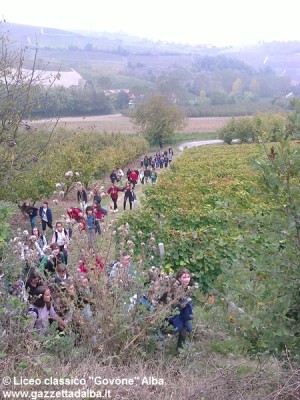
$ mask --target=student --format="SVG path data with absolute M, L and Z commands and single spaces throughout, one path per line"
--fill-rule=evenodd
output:
M 132 209 L 133 202 L 135 198 L 135 195 L 133 189 L 133 185 L 130 183 L 129 182 L 125 188 L 123 188 L 124 192 L 124 201 L 123 206 L 125 211 L 126 209 L 126 205 L 128 199 L 129 202 L 129 206 L 131 211 Z
M 119 181 L 118 177 L 115 170 L 114 169 L 110 175 L 110 179 L 112 184 L 114 184 Z
M 117 199 L 118 201 L 118 192 L 121 191 L 122 191 L 122 189 L 114 184 L 113 183 L 109 189 L 108 188 L 107 194 L 109 194 L 113 202 L 113 204 L 114 212 L 118 212 Z
M 152 184 L 156 183 L 157 177 L 157 173 L 153 167 L 150 174 L 150 176 Z
M 21 210 L 22 210 L 24 215 L 28 214 L 30 220 L 31 228 L 33 228 L 36 226 L 36 222 L 38 217 L 39 210 L 35 207 L 30 205 L 31 204 L 27 201 L 22 205 Z
M 95 233 L 101 234 L 101 225 L 100 223 L 103 218 L 104 218 L 104 213 L 103 215 L 102 210 L 100 204 L 96 201 L 94 201 L 93 206 L 93 211 L 95 219 Z
M 79 208 L 69 207 L 71 208 L 67 208 L 67 214 L 69 218 L 74 220 L 79 223 L 80 222 L 82 222 L 83 217 L 83 213 L 81 209 Z
M 51 294 L 50 289 L 46 286 L 38 286 L 35 291 L 35 299 L 30 306 L 28 311 L 28 315 L 33 318 L 33 327 L 41 334 L 46 334 L 49 323 L 50 318 L 58 322 L 60 328 L 65 328 L 66 325 L 62 318 L 57 315 L 51 302 Z
M 44 235 L 45 235 L 47 226 L 52 230 L 53 230 L 52 221 L 53 220 L 52 216 L 52 212 L 50 208 L 48 206 L 48 202 L 46 201 L 44 201 L 39 209 L 39 214 L 41 218 L 42 226 L 42 230 Z
M 54 283 L 57 285 L 59 285 L 66 281 L 69 277 L 68 273 L 67 272 L 67 266 L 64 264 L 60 263 L 56 266 L 55 270 Z
M 190 321 L 192 320 L 193 308 L 191 298 L 187 296 L 190 292 L 192 288 L 190 285 L 191 283 L 191 274 L 189 270 L 184 268 L 179 271 L 176 276 L 176 281 L 172 288 L 161 297 L 160 301 L 166 303 L 170 298 L 174 305 L 172 308 L 177 311 L 176 315 L 173 315 L 167 319 L 168 323 L 174 327 L 178 333 L 177 350 L 182 349 L 186 339 L 188 333 L 192 332 L 192 327 Z
M 140 169 L 139 174 L 140 181 L 144 186 L 144 169 Z
M 44 251 L 47 246 L 47 241 L 45 235 L 42 234 L 37 227 L 35 227 L 32 230 L 32 235 L 36 237 L 35 244 L 36 249 L 38 252 L 41 259 L 45 254 L 44 253 Z
M 120 168 L 122 167 L 119 167 L 116 172 L 117 176 L 119 182 L 122 183 L 122 180 L 124 176 L 124 173 L 122 169 Z
M 109 285 L 112 287 L 116 287 L 121 288 L 125 290 L 129 290 L 132 288 L 132 284 L 136 277 L 136 271 L 135 267 L 132 263 L 132 257 L 126 252 L 122 252 L 121 256 L 119 261 L 115 261 L 110 264 L 109 279 Z
M 100 192 L 100 189 L 98 184 L 95 184 L 93 189 L 91 193 L 92 194 L 93 202 L 97 201 L 100 205 L 101 200 L 102 200 Z
M 84 190 L 82 185 L 78 185 L 77 188 L 77 201 L 79 202 L 81 210 L 83 210 L 84 212 L 87 202 L 87 194 L 85 190 Z
M 108 214 L 107 209 L 101 206 L 101 203 L 102 199 L 107 195 L 104 193 L 100 193 L 100 192 L 103 188 L 104 187 L 98 188 L 100 187 L 96 184 L 92 192 L 93 203 L 97 202 L 99 205 L 101 209 L 101 211 L 104 216 Z
M 59 247 L 60 251 L 63 252 L 66 263 L 67 265 L 68 252 L 67 254 L 69 242 L 69 235 L 68 231 L 64 228 L 63 227 L 61 222 L 57 222 L 56 224 L 56 228 L 53 234 L 52 239 L 52 243 L 56 243 Z
M 81 232 L 86 229 L 85 221 L 84 219 L 82 210 L 78 208 L 76 208 L 70 207 L 72 208 L 67 208 L 67 214 L 70 219 L 75 221 L 78 223 L 79 227 L 79 231 Z M 72 236 L 72 232 L 73 232 L 71 227 L 69 223 L 69 227 L 68 231 L 69 235 L 69 240 Z
M 146 168 L 144 171 L 144 179 L 146 185 L 148 183 L 148 179 L 150 178 L 151 171 Z
M 129 176 L 129 180 L 132 184 L 133 189 L 134 189 L 136 184 L 137 184 L 138 178 L 138 171 L 134 170 L 132 170 Z
M 52 243 L 50 246 L 51 255 L 45 255 L 42 259 L 38 267 L 38 269 L 43 276 L 47 277 L 55 274 L 55 272 L 57 265 L 61 263 L 66 264 L 67 262 L 65 258 L 64 253 L 60 251 L 60 246 L 56 243 Z
M 25 290 L 27 294 L 29 303 L 34 296 L 35 296 L 35 292 L 38 286 L 43 286 L 44 284 L 38 270 L 36 268 L 32 268 L 29 272 L 29 273 L 26 279 L 25 286 Z
M 88 247 L 91 249 L 93 249 L 95 239 L 95 235 L 96 225 L 95 217 L 92 206 L 88 206 L 86 209 L 86 226 L 87 226 L 86 230 L 88 243 Z

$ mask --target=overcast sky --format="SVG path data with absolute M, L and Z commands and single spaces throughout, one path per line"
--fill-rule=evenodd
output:
M 299 0 L 272 1 L 264 0 L 119 0 L 87 0 L 83 1 L 69 0 L 52 0 L 48 1 L 34 0 L 2 0 L 0 7 L 0 19 L 12 22 L 70 30 L 79 29 L 87 29 L 114 32 L 123 32 L 141 37 L 172 42 L 198 44 L 202 43 L 220 45 L 251 44 L 262 40 L 267 41 L 278 40 L 282 41 L 293 40 L 300 40 Z

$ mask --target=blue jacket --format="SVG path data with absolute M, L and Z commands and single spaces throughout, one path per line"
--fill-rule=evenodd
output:
M 46 216 L 49 223 L 52 223 L 53 217 L 52 219 L 52 215 L 51 208 L 50 210 L 47 206 Z M 42 219 L 43 213 L 43 208 L 42 205 L 39 209 L 39 214 Z
M 169 318 L 169 322 L 176 328 L 180 331 L 185 327 L 188 332 L 192 332 L 192 327 L 190 323 L 190 320 L 192 320 L 193 308 L 191 301 L 186 302 L 188 303 L 184 303 L 184 306 L 178 305 L 179 313 Z M 184 301 L 184 299 L 181 300 Z

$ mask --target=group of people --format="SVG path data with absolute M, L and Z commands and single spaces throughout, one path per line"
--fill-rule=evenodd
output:
M 145 155 L 141 156 L 140 163 L 140 167 L 145 169 L 152 168 L 159 168 L 161 169 L 166 168 L 169 166 L 173 159 L 174 153 L 172 148 L 171 147 L 167 149 L 169 150 L 163 150 L 165 151 L 158 150 L 154 156 L 149 156 Z
M 110 174 L 111 184 L 106 191 L 96 183 L 89 194 L 81 183 L 77 183 L 76 194 L 79 207 L 67 207 L 65 223 L 58 221 L 54 224 L 53 214 L 46 200 L 38 208 L 26 201 L 20 208 L 23 214 L 30 219 L 31 235 L 27 232 L 21 251 L 21 257 L 24 262 L 24 275 L 11 285 L 10 293 L 14 295 L 22 294 L 29 305 L 28 315 L 32 318 L 34 327 L 39 333 L 46 334 L 50 321 L 57 321 L 57 329 L 65 331 L 72 325 L 79 323 L 80 318 L 91 318 L 94 312 L 92 299 L 93 295 L 90 285 L 91 279 L 100 279 L 105 276 L 108 281 L 108 286 L 112 291 L 116 288 L 125 290 L 132 290 L 132 285 L 139 271 L 132 263 L 131 256 L 127 253 L 122 253 L 120 259 L 105 266 L 100 257 L 96 253 L 94 248 L 95 236 L 102 233 L 101 222 L 108 213 L 107 209 L 100 204 L 104 197 L 110 196 L 113 203 L 113 212 L 119 211 L 117 203 L 120 192 L 124 193 L 123 207 L 125 211 L 128 202 L 131 210 L 136 197 L 134 191 L 139 179 L 142 184 L 147 183 L 147 171 L 153 172 L 161 160 L 167 160 L 168 166 L 172 160 L 173 152 L 171 148 L 166 152 L 158 153 L 153 157 L 142 156 L 140 170 L 128 169 L 125 175 L 120 167 Z M 177 348 L 181 348 L 185 340 L 187 333 L 191 331 L 192 305 L 191 300 L 188 295 L 190 289 L 191 275 L 188 270 L 182 270 L 165 289 L 165 293 L 161 293 L 162 281 L 159 276 L 150 279 L 151 287 L 137 302 L 143 302 L 149 311 L 158 310 L 160 306 L 170 302 L 177 311 L 174 315 L 170 314 L 166 320 L 167 324 L 173 327 L 179 332 Z M 70 272 L 68 264 L 69 256 L 69 244 L 72 239 L 75 224 L 79 233 L 86 233 L 87 241 L 87 249 L 80 252 L 76 274 Z M 133 295 L 131 304 L 128 309 L 136 304 L 137 298 Z M 151 182 L 155 183 L 157 176 L 150 175 Z M 47 239 L 47 228 L 51 232 Z M 126 175 L 126 182 L 123 187 L 123 180 Z M 73 317 L 79 313 L 79 319 Z

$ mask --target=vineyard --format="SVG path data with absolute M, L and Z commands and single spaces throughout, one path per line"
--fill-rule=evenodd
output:
M 290 317 L 297 306 L 296 293 L 294 289 L 295 280 L 299 280 L 299 273 L 295 269 L 299 244 L 292 209 L 297 201 L 297 180 L 286 158 L 288 153 L 293 159 L 293 165 L 299 161 L 299 146 L 285 143 L 276 161 L 270 162 L 267 147 L 264 152 L 260 145 L 208 146 L 187 150 L 171 165 L 171 170 L 161 176 L 157 185 L 146 190 L 142 208 L 136 215 L 123 217 L 122 222 L 128 222 L 131 228 L 130 235 L 134 234 L 137 254 L 142 251 L 141 242 L 146 242 L 155 231 L 156 241 L 164 243 L 166 250 L 163 262 L 166 268 L 177 270 L 183 266 L 189 268 L 198 280 L 203 293 L 211 294 L 219 293 L 218 301 L 221 305 L 227 297 L 241 308 L 242 312 L 228 316 L 244 339 L 248 338 L 248 352 L 272 352 L 280 355 L 287 349 L 296 355 L 299 351 L 299 339 L 296 334 L 298 320 Z M 143 232 L 143 236 L 138 235 L 139 230 Z M 160 262 L 157 255 L 156 262 Z
M 18 298 L 9 301 L 9 321 L 6 313 L 2 313 L 1 322 L 6 329 L 2 337 L 1 369 L 9 376 L 12 370 L 17 375 L 40 378 L 77 376 L 87 380 L 90 375 L 104 377 L 113 381 L 120 378 L 145 377 L 153 383 L 132 387 L 112 386 L 113 393 L 123 399 L 150 399 L 154 397 L 163 400 L 175 399 L 206 400 L 241 399 L 295 399 L 299 393 L 299 371 L 297 367 L 299 351 L 298 287 L 299 277 L 299 240 L 295 210 L 299 209 L 298 173 L 300 164 L 299 144 L 284 139 L 280 143 L 236 145 L 211 145 L 186 150 L 172 162 L 168 169 L 160 171 L 157 184 L 147 185 L 138 192 L 140 207 L 117 215 L 109 215 L 103 226 L 104 230 L 96 250 L 100 252 L 106 268 L 114 246 L 117 253 L 125 251 L 131 254 L 140 276 L 124 291 L 119 288 L 113 295 L 103 271 L 98 277 L 89 271 L 94 317 L 77 326 L 77 332 L 57 333 L 53 328 L 46 337 L 33 340 L 27 330 L 26 307 Z M 149 295 L 152 289 L 147 277 L 150 271 L 159 270 L 162 276 L 170 276 L 183 267 L 189 268 L 198 287 L 193 294 L 194 311 L 193 329 L 184 347 L 176 357 L 174 353 L 175 337 L 167 333 L 163 339 L 156 332 L 167 314 L 163 309 L 153 310 L 143 306 L 130 308 L 133 293 Z M 77 134 L 73 161 L 87 181 L 93 181 L 101 168 L 106 171 L 107 161 L 116 163 L 116 151 L 104 153 L 108 157 L 96 159 L 91 174 L 83 169 L 80 151 L 92 151 L 100 137 L 91 133 L 84 138 Z M 85 236 L 74 230 L 69 267 L 70 274 L 76 274 L 78 253 L 85 245 Z M 5 249 L 4 264 L 12 276 L 20 263 L 16 258 L 15 244 L 12 240 Z M 74 199 L 71 188 L 67 199 L 61 199 L 53 209 L 58 216 Z M 146 149 L 139 138 L 126 145 L 132 147 L 132 158 L 140 150 Z M 60 163 L 68 160 L 71 142 L 65 141 L 66 149 L 60 148 Z M 125 145 L 117 134 L 112 137 L 118 146 Z M 105 135 L 100 139 L 112 149 L 110 139 Z M 56 167 L 53 171 L 56 178 L 64 179 Z M 7 307 L 6 298 L 2 295 L 1 308 Z M 165 250 L 164 256 L 158 250 L 162 242 Z M 271 145 L 275 151 L 275 157 L 270 159 Z M 64 171 L 73 165 L 61 164 Z M 87 138 L 91 141 L 89 146 L 83 147 Z M 66 188 L 69 183 L 67 178 L 63 183 Z M 49 157 L 56 153 L 49 150 Z M 52 178 L 46 184 L 51 187 Z

